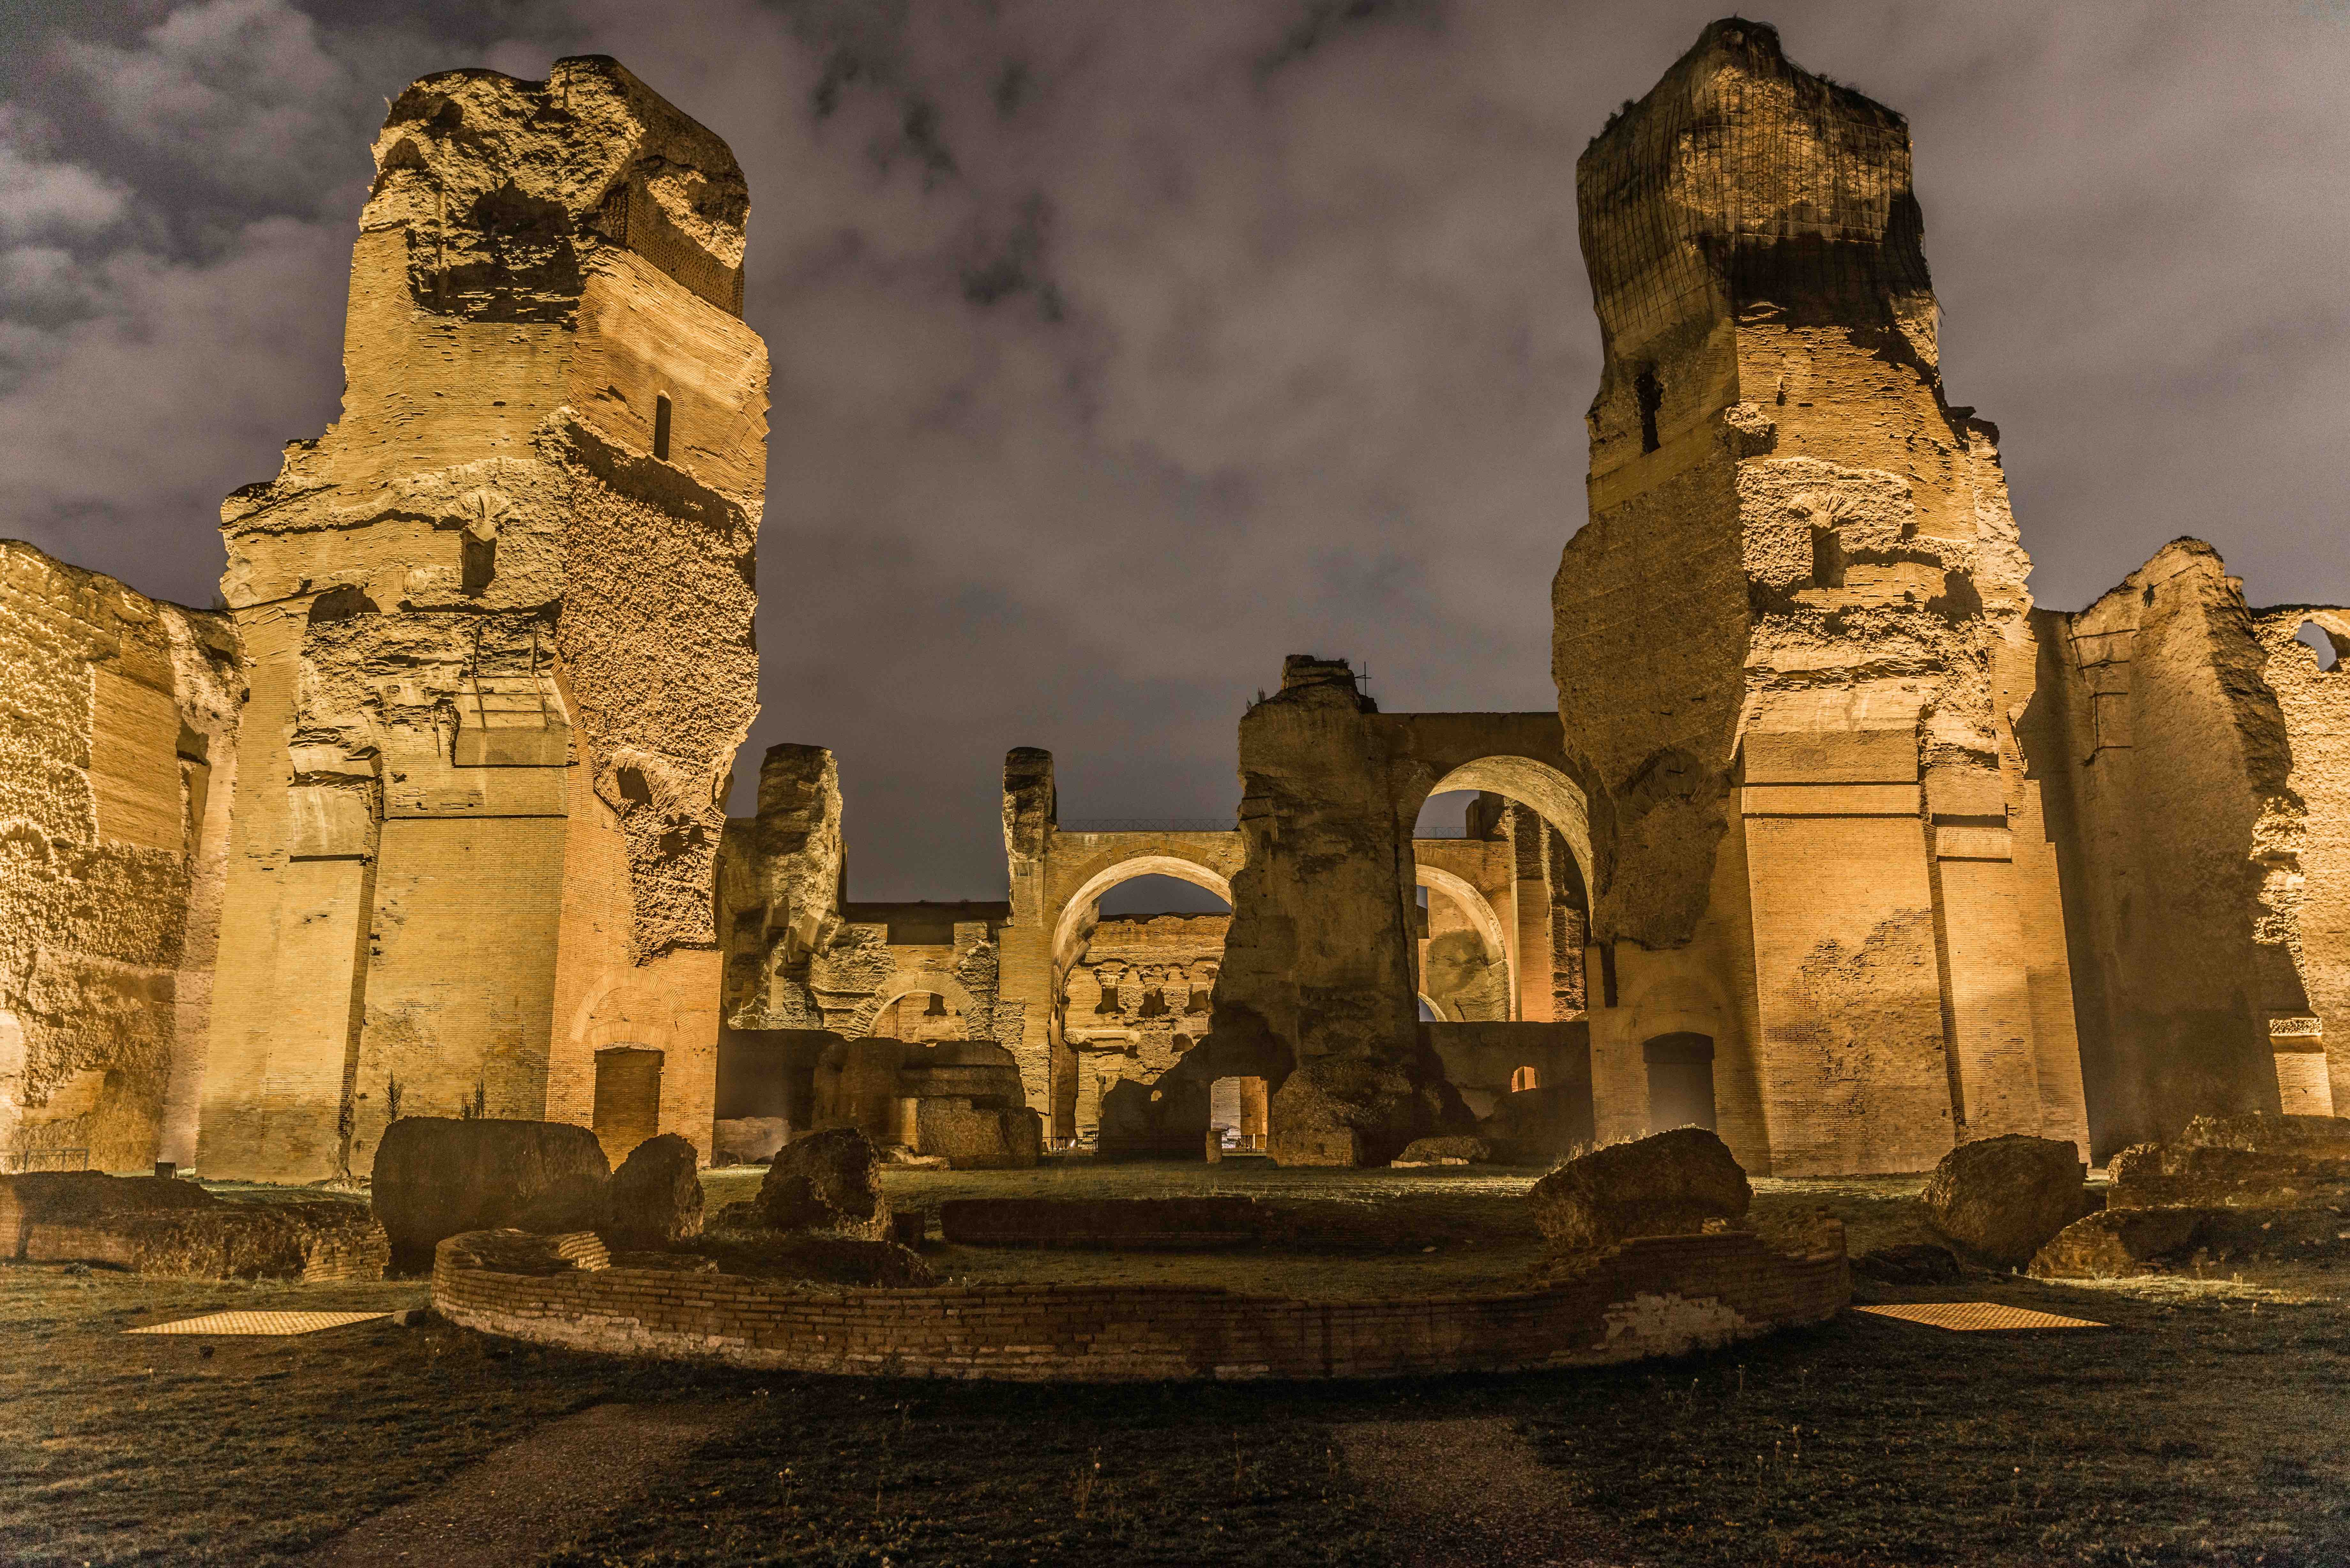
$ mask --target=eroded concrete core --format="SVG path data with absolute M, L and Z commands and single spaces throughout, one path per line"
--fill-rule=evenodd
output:
M 763 495 L 767 369 L 764 344 L 738 317 L 746 186 L 726 147 L 607 58 L 560 60 L 544 84 L 473 69 L 423 78 L 398 98 L 373 150 L 378 172 L 353 256 L 342 418 L 319 440 L 292 443 L 278 478 L 237 493 L 222 509 L 230 561 L 223 582 L 249 674 L 200 1161 L 212 1173 L 309 1179 L 365 1170 L 388 1120 L 400 1113 L 610 1121 L 709 1144 L 720 973 L 711 897 L 729 766 L 756 710 L 753 560 Z

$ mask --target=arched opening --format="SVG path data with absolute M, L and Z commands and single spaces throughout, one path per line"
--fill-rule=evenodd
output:
M 2336 668 L 2344 652 L 2350 651 L 2350 638 L 2344 638 L 2314 619 L 2303 623 L 2295 633 L 2296 639 L 2310 647 L 2315 654 L 2318 666 L 2322 670 L 2332 670 Z
M 1464 1019 L 1566 1023 L 1584 1017 L 1588 1006 L 1584 971 L 1589 928 L 1591 857 L 1588 805 L 1580 786 L 1557 766 L 1526 755 L 1499 754 L 1462 763 L 1435 780 L 1414 813 L 1417 877 L 1471 914 L 1504 971 L 1501 1010 L 1454 1009 Z M 1423 976 L 1422 990 L 1449 1002 Z M 1439 867 L 1456 868 L 1461 875 L 1439 875 Z
M 871 1035 L 924 1044 L 967 1039 L 967 1017 L 962 1007 L 951 1005 L 948 998 L 937 992 L 913 991 L 895 998 L 880 1010 L 869 1030 Z
M 1210 1135 L 1212 1145 L 1222 1152 L 1255 1153 L 1264 1151 L 1269 1127 L 1269 1090 L 1266 1079 L 1253 1076 L 1230 1076 L 1213 1080 L 1210 1086 Z
M 1465 877 L 1439 867 L 1420 863 L 1415 871 L 1420 912 L 1416 955 L 1421 998 L 1437 1005 L 1441 1021 L 1508 1022 L 1518 1016 L 1511 934 L 1488 898 Z
M 1690 1033 L 1674 1033 L 1655 1037 L 1644 1043 L 1643 1053 L 1647 1067 L 1648 1097 L 1648 1129 L 1652 1133 L 1689 1125 L 1715 1130 L 1715 1109 L 1712 1071 L 1714 1043 L 1709 1036 Z
M 609 1161 L 617 1168 L 637 1146 L 658 1134 L 663 1052 L 634 1045 L 616 1045 L 598 1050 L 595 1056 L 595 1078 L 591 1126 Z
M 1513 1093 L 1536 1089 L 1542 1086 L 1540 1070 L 1533 1064 L 1523 1064 L 1515 1069 L 1511 1075 L 1510 1085 Z
M 1417 996 L 1417 1002 L 1419 1021 L 1422 1023 L 1438 1023 L 1450 1021 L 1440 1007 L 1432 1002 L 1424 993 Z
M 1107 867 L 1082 884 L 1064 905 L 1055 933 L 1053 1010 L 1047 1034 L 1052 1052 L 1052 1125 L 1056 1146 L 1083 1147 L 1103 1142 L 1104 1115 L 1157 1103 L 1119 1093 L 1121 1084 L 1152 1085 L 1206 1033 L 1212 992 L 1230 923 L 1230 888 L 1222 876 L 1194 862 L 1156 854 L 1135 857 Z M 1196 1158 L 1196 1131 L 1189 1143 Z

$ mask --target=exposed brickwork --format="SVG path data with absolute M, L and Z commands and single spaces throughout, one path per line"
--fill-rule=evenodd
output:
M 1583 1270 L 1543 1290 L 1510 1294 L 1314 1303 L 1241 1295 L 1212 1288 L 1003 1286 L 911 1291 L 795 1289 L 741 1277 L 619 1268 L 528 1276 L 466 1266 L 465 1237 L 442 1243 L 432 1283 L 435 1308 L 456 1323 L 489 1333 L 588 1350 L 811 1372 L 1040 1381 L 1364 1377 L 1600 1365 L 1718 1345 L 1831 1316 L 1849 1301 L 1847 1263 L 1839 1251 L 1785 1258 L 1746 1232 L 1642 1239 L 1596 1256 Z

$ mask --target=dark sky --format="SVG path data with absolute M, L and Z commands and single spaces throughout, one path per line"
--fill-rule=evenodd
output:
M 816 742 L 840 754 L 857 897 L 1001 897 L 998 768 L 1012 744 L 1056 752 L 1065 817 L 1230 815 L 1241 707 L 1294 650 L 1366 660 L 1388 710 L 1548 708 L 1548 578 L 1583 513 L 1584 412 L 1596 382 L 1597 339 L 1574 230 L 1573 161 L 1615 105 L 1648 88 L 1721 2 L 931 0 L 927 3 L 359 5 L 116 3 L 6 7 L 0 32 L 0 531 L 167 597 L 207 605 L 221 566 L 216 504 L 335 418 L 347 259 L 384 101 L 421 71 L 481 64 L 535 78 L 560 53 L 609 52 L 734 146 L 754 192 L 746 312 L 775 356 L 767 514 L 760 550 L 764 709 L 737 780 L 772 741 Z M 2076 607 L 2181 533 L 2217 543 L 2258 602 L 2350 600 L 2350 536 L 2340 525 L 2350 419 L 2350 5 L 1981 0 L 1966 5 L 1785 3 L 1771 10 L 1792 56 L 1908 113 L 1943 323 L 1948 394 L 1998 421 L 2040 600 Z

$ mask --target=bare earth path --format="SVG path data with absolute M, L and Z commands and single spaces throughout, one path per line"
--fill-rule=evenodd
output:
M 374 1515 L 298 1560 L 310 1568 L 386 1568 L 398 1563 L 439 1568 L 503 1568 L 537 1559 L 646 1489 L 699 1446 L 740 1423 L 750 1413 L 746 1401 L 654 1405 L 605 1404 L 552 1421 L 521 1440 L 498 1450 L 427 1496 Z
M 1350 1467 L 1381 1512 L 1391 1518 L 1409 1568 L 1617 1568 L 1622 1563 L 1590 1517 L 1563 1501 L 1560 1474 L 1538 1462 L 1531 1446 L 1504 1417 L 1346 1423 L 1336 1428 Z

